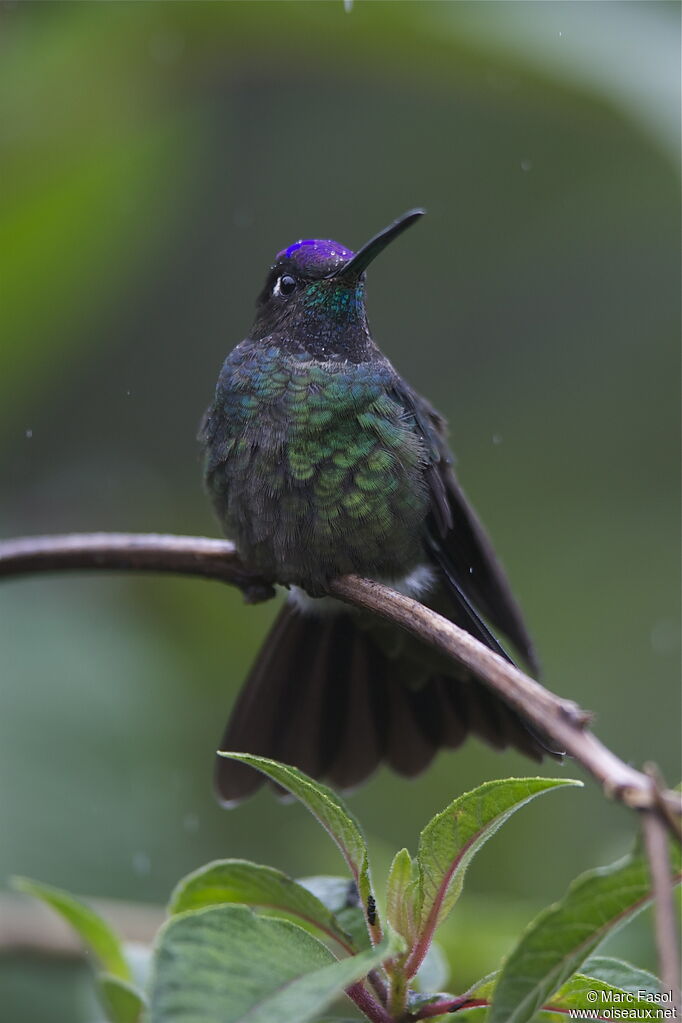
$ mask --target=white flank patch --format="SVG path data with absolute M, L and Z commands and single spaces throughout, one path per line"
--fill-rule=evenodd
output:
M 304 590 L 297 586 L 291 586 L 288 593 L 288 602 L 302 613 L 317 616 L 324 616 L 348 609 L 348 605 L 332 597 L 312 597 Z M 432 566 L 425 564 L 419 566 L 406 576 L 396 580 L 380 579 L 379 581 L 391 587 L 404 595 L 417 599 L 427 594 L 435 583 L 436 573 Z

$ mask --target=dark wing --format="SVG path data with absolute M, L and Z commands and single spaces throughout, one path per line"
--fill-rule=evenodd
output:
M 435 563 L 440 567 L 447 587 L 459 610 L 458 621 L 470 620 L 464 627 L 498 652 L 505 653 L 481 620 L 481 616 L 510 640 L 536 674 L 538 664 L 533 645 L 507 578 L 488 537 L 457 480 L 452 465 L 453 459 L 447 445 L 445 421 L 428 402 L 402 382 L 396 389 L 399 399 L 412 414 L 429 450 L 430 458 L 427 475 L 431 499 L 431 509 L 427 525 L 426 545 Z

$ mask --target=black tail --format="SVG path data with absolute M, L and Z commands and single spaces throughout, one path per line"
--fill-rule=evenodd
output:
M 363 782 L 383 760 L 403 776 L 414 776 L 428 766 L 439 747 L 457 748 L 473 732 L 496 748 L 512 746 L 538 761 L 545 751 L 515 713 L 474 678 L 434 675 L 416 689 L 400 681 L 395 660 L 385 655 L 368 632 L 358 626 L 353 615 L 342 612 L 313 617 L 287 604 L 281 611 L 240 694 L 219 748 L 262 755 L 297 767 L 317 779 L 327 779 L 338 789 L 349 789 Z M 263 775 L 244 764 L 217 757 L 215 779 L 219 799 L 227 804 L 238 802 L 255 792 L 265 780 Z

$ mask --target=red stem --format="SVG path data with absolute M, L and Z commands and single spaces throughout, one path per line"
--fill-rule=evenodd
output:
M 485 999 L 469 999 L 467 996 L 430 1003 L 422 1007 L 414 1018 L 418 1020 L 429 1018 L 443 1014 L 452 1013 L 465 1009 L 490 1006 L 490 1001 Z
M 485 999 L 472 999 L 463 997 L 431 1003 L 423 1007 L 413 1019 L 420 1020 L 448 1013 L 453 1014 L 461 1010 L 480 1007 L 489 1007 L 492 1003 Z M 547 1005 L 542 1007 L 542 1011 L 565 1015 L 569 1015 L 571 1009 Z M 593 1019 L 607 1021 L 609 1017 L 596 1015 Z
M 369 972 L 368 979 L 382 1003 L 385 1005 L 388 1000 L 388 988 L 384 979 L 379 970 L 375 969 Z
M 405 965 L 406 976 L 410 978 L 415 975 L 422 963 L 432 942 L 437 925 L 440 910 L 452 878 L 465 855 L 471 846 L 479 836 L 478 831 L 462 848 L 450 865 L 442 880 L 422 932 L 414 946 Z
M 394 1023 L 393 1018 L 383 1006 L 372 997 L 361 982 L 357 982 L 346 989 L 346 994 L 358 1007 L 372 1023 Z

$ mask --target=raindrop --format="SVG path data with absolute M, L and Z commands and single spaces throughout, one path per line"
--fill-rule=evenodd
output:
M 30 427 L 25 430 L 25 437 L 30 440 L 33 436 L 33 431 Z
M 199 818 L 197 814 L 193 813 L 188 813 L 183 817 L 182 826 L 185 831 L 192 834 L 196 833 L 199 828 Z
M 664 655 L 671 653 L 678 647 L 680 639 L 680 632 L 678 624 L 673 619 L 662 619 L 655 623 L 651 631 L 650 636 L 651 646 L 655 654 Z
M 492 438 L 492 442 L 494 445 L 498 445 L 502 443 L 502 439 L 501 435 L 497 434 L 493 434 Z
M 135 873 L 141 876 L 149 875 L 151 868 L 151 859 L 149 855 L 142 851 L 140 851 L 133 854 L 132 861 L 132 866 Z
M 522 170 L 525 172 L 529 172 L 532 168 L 532 164 L 529 159 L 522 160 L 520 165 Z

